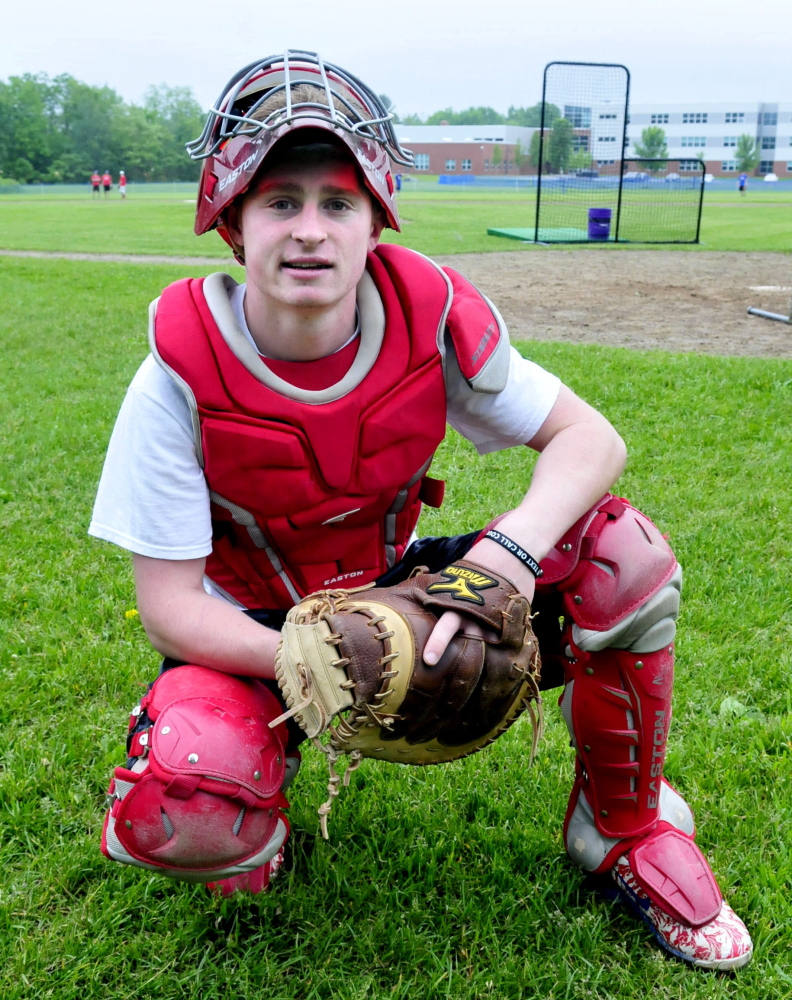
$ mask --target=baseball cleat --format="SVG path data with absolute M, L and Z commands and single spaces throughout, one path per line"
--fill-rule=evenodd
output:
M 630 862 L 633 852 L 619 857 L 611 872 L 622 897 L 652 932 L 661 947 L 673 956 L 700 968 L 718 971 L 731 971 L 742 967 L 750 961 L 753 951 L 752 941 L 745 925 L 725 901 L 716 902 L 714 916 L 711 911 L 706 922 L 694 924 L 683 918 L 683 913 L 669 913 L 653 900 L 637 879 Z M 703 855 L 696 850 L 705 866 Z

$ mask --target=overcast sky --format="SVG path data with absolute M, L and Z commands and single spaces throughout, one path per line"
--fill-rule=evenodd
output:
M 792 101 L 790 62 L 792 0 L 457 0 L 404 0 L 368 6 L 357 0 L 181 0 L 91 0 L 38 0 L 6 5 L 0 20 L 0 79 L 24 73 L 70 74 L 92 85 L 109 85 L 129 102 L 139 102 L 149 84 L 189 85 L 204 108 L 214 101 L 226 80 L 244 64 L 292 47 L 313 50 L 359 77 L 376 91 L 390 96 L 400 114 L 426 114 L 447 106 L 490 105 L 504 113 L 510 105 L 532 105 L 540 98 L 543 66 L 552 59 L 624 63 L 632 73 L 632 104 L 656 101 Z

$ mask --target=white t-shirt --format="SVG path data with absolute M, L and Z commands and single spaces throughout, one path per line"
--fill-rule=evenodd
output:
M 190 411 L 184 395 L 150 354 L 139 368 L 125 396 L 110 440 L 88 533 L 138 554 L 159 559 L 183 560 L 209 556 L 212 536 L 208 487 L 196 455 Z M 448 423 L 474 444 L 480 455 L 526 443 L 538 432 L 558 396 L 560 380 L 510 348 L 510 365 L 507 385 L 498 395 L 472 391 L 461 374 L 452 349 L 447 352 L 446 377 Z M 245 285 L 236 286 L 229 297 L 239 328 L 255 348 L 243 311 Z

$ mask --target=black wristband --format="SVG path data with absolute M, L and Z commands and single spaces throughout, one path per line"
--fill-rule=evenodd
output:
M 492 540 L 505 548 L 528 568 L 533 574 L 537 578 L 542 576 L 542 570 L 538 562 L 528 553 L 512 540 L 495 529 L 489 529 L 484 537 Z

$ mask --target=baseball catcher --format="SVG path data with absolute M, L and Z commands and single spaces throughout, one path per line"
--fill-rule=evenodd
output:
M 749 932 L 727 904 L 695 839 L 692 812 L 663 774 L 669 726 L 681 571 L 664 536 L 644 514 L 610 491 L 624 468 L 626 448 L 610 422 L 551 374 L 515 351 L 496 307 L 455 269 L 379 239 L 385 228 L 400 229 L 393 175 L 414 165 L 380 99 L 356 77 L 310 52 L 291 51 L 244 66 L 224 88 L 188 154 L 202 164 L 194 231 L 216 230 L 245 269 L 243 284 L 225 272 L 170 284 L 150 307 L 150 351 L 128 389 L 110 442 L 90 531 L 133 552 L 138 610 L 164 666 L 130 717 L 126 762 L 113 773 L 101 847 L 109 858 L 227 893 L 264 891 L 282 861 L 289 833 L 288 799 L 306 736 L 317 743 L 331 762 L 330 798 L 321 810 L 323 827 L 339 783 L 338 758 L 354 769 L 363 757 L 414 764 L 449 762 L 487 746 L 526 711 L 534 724 L 513 731 L 531 757 L 540 725 L 539 690 L 563 686 L 560 704 L 575 753 L 576 773 L 563 825 L 570 859 L 588 871 L 607 873 L 665 951 L 698 967 L 726 970 L 744 965 L 753 954 Z M 483 454 L 527 447 L 538 456 L 516 507 L 492 510 L 462 535 L 418 538 L 421 507 L 442 505 L 443 483 L 428 473 L 449 424 Z

